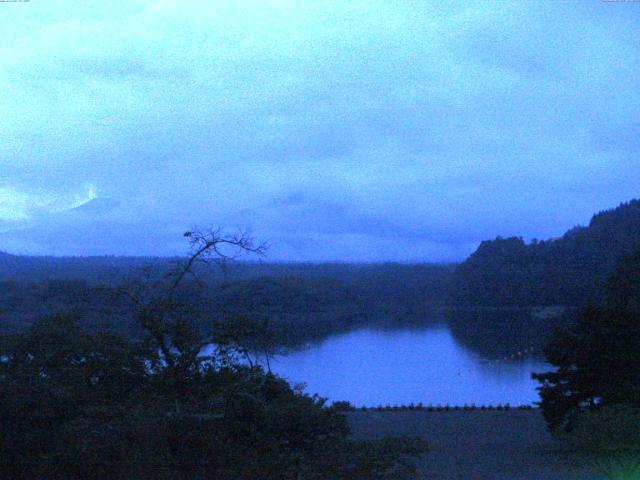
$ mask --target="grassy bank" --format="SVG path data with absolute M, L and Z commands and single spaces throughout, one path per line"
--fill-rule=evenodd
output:
M 375 410 L 354 411 L 347 414 L 354 436 L 359 439 L 372 439 L 390 435 L 420 436 L 429 443 L 429 452 L 421 457 L 419 466 L 422 478 L 436 480 L 470 479 L 479 480 L 594 480 L 603 478 L 576 455 L 564 449 L 548 432 L 540 411 L 536 409 L 482 410 L 451 410 L 444 414 L 422 410 L 379 411 Z

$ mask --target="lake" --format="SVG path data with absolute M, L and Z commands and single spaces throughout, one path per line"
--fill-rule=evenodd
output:
M 525 356 L 511 360 L 490 360 L 470 350 L 456 340 L 446 324 L 423 329 L 380 330 L 363 329 L 329 337 L 303 350 L 277 356 L 271 362 L 272 370 L 293 383 L 305 382 L 309 393 L 316 393 L 332 401 L 346 400 L 357 406 L 398 405 L 421 402 L 425 405 L 486 405 L 509 404 L 513 406 L 531 404 L 539 399 L 536 390 L 537 383 L 529 377 L 532 371 L 545 371 L 550 368 L 541 360 Z

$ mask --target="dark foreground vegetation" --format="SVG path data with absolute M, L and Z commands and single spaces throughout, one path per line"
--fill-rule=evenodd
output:
M 640 249 L 635 254 L 622 258 L 614 272 L 609 278 L 603 302 L 599 305 L 589 304 L 582 309 L 576 324 L 568 328 L 556 330 L 545 350 L 547 359 L 555 368 L 552 372 L 533 374 L 541 383 L 540 392 L 542 412 L 551 430 L 557 432 L 576 448 L 589 454 L 591 461 L 603 468 L 612 478 L 640 478 Z
M 640 251 L 623 259 L 609 280 L 605 299 L 602 305 L 587 305 L 582 309 L 577 325 L 556 331 L 545 351 L 548 361 L 557 369 L 552 372 L 534 375 L 542 384 L 540 391 L 545 415 L 552 428 L 570 429 L 581 412 L 624 404 L 640 407 Z
M 205 332 L 188 316 L 189 308 L 180 301 L 184 280 L 192 274 L 192 266 L 227 244 L 242 251 L 261 253 L 247 238 L 190 233 L 194 254 L 185 262 L 153 283 L 129 285 L 124 290 L 142 334 L 138 341 L 117 333 L 90 334 L 82 330 L 72 316 L 58 315 L 39 320 L 25 332 L 0 336 L 0 469 L 2 478 L 33 480 L 72 479 L 278 479 L 331 479 L 410 478 L 414 471 L 410 459 L 426 450 L 426 444 L 419 439 L 351 440 L 345 417 L 338 409 L 325 406 L 323 399 L 305 394 L 259 366 L 241 361 L 248 348 L 242 341 L 246 336 L 237 322 L 230 329 Z M 215 351 L 203 357 L 201 348 L 215 341 Z
M 165 366 L 155 351 L 116 334 L 86 335 L 69 317 L 52 317 L 35 324 L 28 333 L 2 338 L 0 370 L 0 451 L 2 478 L 23 479 L 246 479 L 296 479 L 403 478 L 388 475 L 407 475 L 413 471 L 409 457 L 425 450 L 424 442 L 406 439 L 371 441 L 352 441 L 343 413 L 324 405 L 323 399 L 309 396 L 292 388 L 283 380 L 259 368 L 239 365 L 233 358 L 234 351 L 228 349 L 206 362 L 181 359 L 172 367 Z

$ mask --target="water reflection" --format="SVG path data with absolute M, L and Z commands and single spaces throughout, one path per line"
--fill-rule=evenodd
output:
M 566 327 L 575 323 L 577 319 L 576 315 L 577 311 L 573 308 L 556 306 L 552 307 L 455 308 L 449 308 L 446 314 L 446 322 L 450 326 L 455 339 L 466 347 L 487 357 L 498 359 L 525 351 L 532 351 L 540 357 L 555 327 Z
M 359 330 L 331 337 L 304 350 L 277 357 L 272 362 L 272 370 L 293 382 L 306 382 L 308 393 L 317 393 L 332 400 L 347 400 L 358 406 L 365 405 L 369 406 L 417 403 L 451 405 L 475 404 L 480 405 L 508 403 L 512 405 L 529 404 L 537 400 L 536 383 L 530 377 L 531 371 L 545 371 L 548 367 L 540 360 L 526 357 L 515 360 L 496 362 L 483 357 L 466 348 L 456 340 L 446 324 L 420 330 Z

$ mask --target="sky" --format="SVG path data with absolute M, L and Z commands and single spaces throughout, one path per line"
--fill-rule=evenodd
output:
M 0 2 L 0 251 L 38 255 L 173 255 L 187 252 L 182 232 L 194 228 L 249 229 L 256 239 L 269 242 L 268 261 L 362 261 L 445 262 L 463 260 L 482 240 L 508 236 L 544 239 L 559 236 L 573 226 L 587 224 L 592 214 L 640 196 L 640 3 L 619 1 L 507 2 L 261 0 L 257 1 L 137 0 L 98 2 L 31 0 L 27 2 Z

